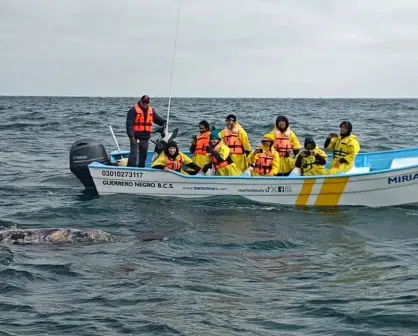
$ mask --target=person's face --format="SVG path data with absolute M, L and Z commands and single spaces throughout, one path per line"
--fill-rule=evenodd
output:
M 199 125 L 199 129 L 200 133 L 203 133 L 207 131 L 206 127 L 203 125 Z
M 226 122 L 226 126 L 228 129 L 232 129 L 233 125 L 234 125 L 234 121 L 230 120 L 227 120 Z
M 271 140 L 263 139 L 261 142 L 263 146 L 267 147 L 271 147 L 273 144 L 273 142 Z
M 280 120 L 282 121 L 279 121 L 279 128 L 284 129 L 285 129 L 286 125 L 286 122 L 284 120 Z
M 210 141 L 210 145 L 213 147 L 215 147 L 218 142 L 218 140 L 214 139 L 211 138 Z
M 310 151 L 312 151 L 314 149 L 314 145 L 311 143 L 307 143 L 309 144 L 306 144 L 305 148 Z
M 343 135 L 347 133 L 348 131 L 348 129 L 346 125 L 344 123 L 340 128 L 340 133 Z
M 170 155 L 175 155 L 176 151 L 176 148 L 174 147 L 170 147 L 169 146 L 168 151 Z
M 147 100 L 143 101 L 140 101 L 140 104 L 142 108 L 148 108 L 149 106 L 149 101 Z

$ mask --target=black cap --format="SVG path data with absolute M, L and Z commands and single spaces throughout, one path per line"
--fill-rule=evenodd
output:
M 231 114 L 230 114 L 226 117 L 225 121 L 231 120 L 230 121 L 236 122 L 237 119 L 235 115 Z

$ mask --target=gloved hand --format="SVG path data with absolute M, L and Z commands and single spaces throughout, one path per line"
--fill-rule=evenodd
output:
M 192 142 L 191 143 L 192 145 L 196 145 L 197 137 L 195 134 L 192 138 Z
M 164 146 L 160 141 L 155 147 L 155 151 L 158 153 L 162 152 L 164 150 Z
M 263 153 L 263 149 L 259 148 L 255 149 L 254 153 L 255 151 L 255 154 L 259 154 Z
M 286 157 L 290 157 L 291 155 L 290 151 L 286 151 L 285 156 Z
M 211 154 L 212 152 L 213 154 L 213 148 L 210 146 L 206 146 L 206 152 Z
M 307 150 L 304 151 L 300 154 L 304 157 L 307 157 L 311 155 L 311 152 Z
M 328 139 L 329 137 L 330 139 L 333 138 L 338 137 L 338 134 L 334 133 L 329 133 Z

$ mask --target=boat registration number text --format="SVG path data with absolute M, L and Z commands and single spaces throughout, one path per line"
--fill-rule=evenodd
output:
M 106 170 L 102 170 L 102 176 L 111 177 L 118 177 L 137 178 L 141 178 L 143 177 L 143 173 L 142 172 L 126 171 L 120 171 Z

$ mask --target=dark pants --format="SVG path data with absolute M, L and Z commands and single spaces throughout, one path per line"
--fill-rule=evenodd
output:
M 128 166 L 131 167 L 145 167 L 145 165 L 147 154 L 149 142 L 149 140 L 140 139 L 136 139 L 136 143 L 134 143 L 130 142 L 130 152 L 128 160 Z

